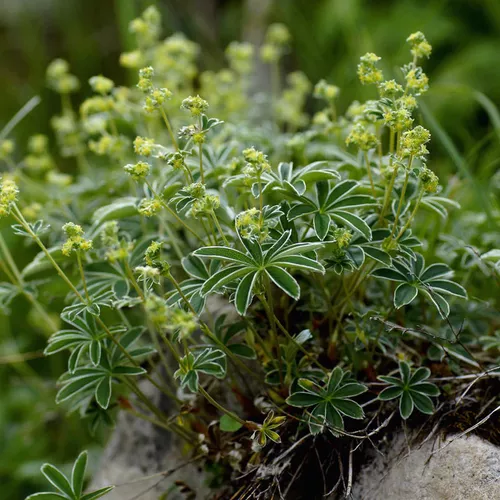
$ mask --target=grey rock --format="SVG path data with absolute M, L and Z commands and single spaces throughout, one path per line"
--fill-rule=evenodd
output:
M 427 441 L 420 445 L 410 445 L 410 450 L 404 436 L 399 434 L 385 451 L 384 457 L 377 455 L 372 462 L 363 468 L 354 482 L 353 499 L 360 500 L 500 500 L 500 448 L 474 435 L 466 437 L 449 436 L 447 440 L 436 439 Z

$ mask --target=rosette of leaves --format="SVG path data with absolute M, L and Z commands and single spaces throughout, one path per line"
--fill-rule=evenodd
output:
M 353 380 L 349 372 L 344 372 L 340 367 L 336 367 L 331 373 L 325 385 L 321 386 L 316 381 L 309 379 L 301 379 L 297 382 L 301 390 L 291 394 L 286 400 L 289 405 L 302 408 L 313 408 L 307 412 L 309 429 L 312 434 L 317 434 L 323 431 L 326 426 L 334 435 L 336 430 L 344 430 L 344 417 L 356 419 L 361 419 L 365 416 L 362 407 L 356 402 L 352 398 L 367 391 L 367 387 Z
M 399 398 L 399 411 L 402 418 L 407 419 L 412 413 L 415 407 L 424 414 L 433 414 L 434 410 L 434 405 L 430 397 L 437 397 L 441 393 L 436 385 L 425 381 L 430 377 L 431 371 L 425 367 L 418 367 L 413 373 L 408 363 L 402 360 L 399 364 L 400 378 L 389 376 L 379 376 L 378 379 L 390 385 L 378 395 L 380 400 L 386 401 Z
M 174 378 L 180 378 L 181 387 L 187 387 L 190 391 L 194 393 L 198 392 L 199 384 L 199 374 L 202 373 L 221 379 L 225 377 L 227 368 L 226 360 L 226 356 L 224 352 L 218 349 L 207 348 L 197 352 L 189 352 L 179 360 L 179 368 L 174 374 Z
M 92 366 L 98 366 L 101 360 L 103 346 L 103 342 L 107 335 L 101 328 L 97 327 L 95 319 L 90 313 L 84 312 L 82 316 L 78 316 L 71 319 L 64 315 L 62 316 L 64 321 L 69 324 L 73 328 L 64 329 L 57 332 L 49 338 L 47 347 L 44 352 L 45 355 L 51 355 L 64 350 L 70 350 L 71 354 L 68 360 L 68 368 L 69 372 L 73 373 L 82 359 L 89 360 Z M 110 328 L 111 333 L 115 335 L 124 332 L 124 327 L 118 327 Z
M 123 381 L 125 377 L 142 375 L 147 371 L 138 365 L 138 361 L 152 354 L 156 351 L 149 346 L 139 347 L 134 346 L 145 329 L 141 327 L 135 327 L 126 332 L 120 340 L 118 345 L 113 343 L 108 339 L 104 340 L 99 362 L 96 366 L 91 362 L 85 365 L 77 367 L 73 372 L 69 371 L 62 375 L 59 380 L 61 387 L 56 397 L 57 404 L 68 401 L 72 409 L 89 406 L 94 399 L 101 408 L 108 409 L 111 400 L 113 384 Z M 131 366 L 131 362 L 136 363 Z
M 463 298 L 467 298 L 467 292 L 462 286 L 446 278 L 450 275 L 452 271 L 446 264 L 438 263 L 425 267 L 425 261 L 422 255 L 416 253 L 416 259 L 408 261 L 401 261 L 393 260 L 391 267 L 379 268 L 372 272 L 373 276 L 380 278 L 398 282 L 400 283 L 395 291 L 394 298 L 394 304 L 397 309 L 411 303 L 417 296 L 420 291 L 428 297 L 438 310 L 441 317 L 446 318 L 449 314 L 450 310 L 450 306 L 444 295 L 450 295 Z
M 300 296 L 300 287 L 296 280 L 286 269 L 296 269 L 324 273 L 325 269 L 316 259 L 303 255 L 312 253 L 323 245 L 318 242 L 306 242 L 287 245 L 292 231 L 285 231 L 276 241 L 263 247 L 257 241 L 246 239 L 240 237 L 240 241 L 245 249 L 245 252 L 222 246 L 203 247 L 192 253 L 199 257 L 231 262 L 231 265 L 222 269 L 205 281 L 200 290 L 202 296 L 220 290 L 234 281 L 239 280 L 234 297 L 234 301 L 236 309 L 240 315 L 245 315 L 247 309 L 251 303 L 260 279 L 263 275 L 268 278 L 293 299 L 298 300 Z
M 83 488 L 88 458 L 87 452 L 83 451 L 76 460 L 73 466 L 70 478 L 66 477 L 60 470 L 51 464 L 46 463 L 40 469 L 45 478 L 56 488 L 57 492 L 42 492 L 33 494 L 26 498 L 26 500 L 96 500 L 102 497 L 112 490 L 115 486 L 109 486 L 87 493 L 83 493 Z
M 315 199 L 305 196 L 296 197 L 298 203 L 293 205 L 288 214 L 288 220 L 292 221 L 300 217 L 313 216 L 314 231 L 320 240 L 324 240 L 330 228 L 332 220 L 364 236 L 367 240 L 371 240 L 372 236 L 371 229 L 362 217 L 352 212 L 375 204 L 374 198 L 368 195 L 353 193 L 360 184 L 355 180 L 345 180 L 333 186 L 327 181 L 320 181 L 315 184 Z

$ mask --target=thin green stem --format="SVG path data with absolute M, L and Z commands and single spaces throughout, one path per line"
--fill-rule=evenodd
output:
M 364 158 L 370 183 L 372 194 L 375 198 L 375 190 L 372 173 L 371 169 L 370 162 L 368 155 L 368 153 L 365 149 L 364 154 Z
M 200 393 L 215 407 L 225 414 L 229 416 L 241 424 L 245 426 L 247 422 L 233 412 L 227 409 L 219 403 L 200 385 L 199 388 Z
M 406 223 L 401 229 L 396 238 L 398 241 L 401 237 L 409 227 L 413 220 L 417 212 L 424 193 L 424 189 L 421 189 L 416 202 L 414 208 L 409 217 Z
M 229 246 L 229 243 L 225 236 L 223 231 L 220 225 L 217 217 L 213 209 L 211 212 L 210 212 L 214 222 L 226 246 Z
M 409 176 L 413 157 L 411 157 L 408 167 L 406 170 L 405 177 L 400 197 L 393 226 L 390 237 L 393 237 L 396 229 L 404 202 L 407 188 L 409 180 Z
M 160 107 L 160 111 L 163 119 L 167 128 L 169 134 L 173 145 L 177 152 L 179 149 L 178 144 L 172 129 L 170 122 L 166 113 L 163 107 Z
M 88 302 L 92 301 L 91 300 L 87 287 L 87 285 L 83 267 L 81 257 L 81 255 L 79 251 L 76 252 L 77 256 L 77 262 L 80 275 L 82 283 L 84 290 L 85 296 Z

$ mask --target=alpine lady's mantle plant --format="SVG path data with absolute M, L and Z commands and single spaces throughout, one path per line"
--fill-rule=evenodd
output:
M 3 175 L 0 194 L 0 214 L 11 221 L 14 232 L 41 252 L 21 271 L 2 239 L 2 266 L 11 294 L 24 293 L 41 315 L 49 318 L 44 302 L 45 277 L 53 270 L 64 284 L 66 305 L 45 350 L 47 356 L 68 352 L 68 370 L 59 378 L 57 401 L 89 421 L 92 428 L 111 424 L 118 408 L 176 433 L 188 446 L 189 453 L 208 464 L 218 463 L 221 476 L 267 463 L 303 436 L 321 434 L 335 446 L 335 440 L 361 441 L 382 430 L 378 417 L 385 414 L 395 421 L 396 402 L 403 420 L 418 412 L 431 415 L 441 389 L 430 381 L 429 361 L 448 363 L 452 370 L 488 368 L 489 356 L 476 363 L 472 350 L 481 353 L 481 344 L 463 345 L 452 318 L 454 309 L 464 312 L 467 294 L 448 266 L 435 260 L 422 231 L 414 231 L 421 214 L 434 211 L 443 217 L 458 204 L 443 195 L 437 177 L 428 165 L 430 132 L 417 122 L 418 99 L 429 87 L 421 64 L 431 55 L 431 47 L 420 31 L 408 37 L 411 58 L 396 79 L 385 79 L 379 57 L 371 52 L 361 57 L 357 72 L 361 83 L 372 87 L 372 101 L 352 103 L 343 116 L 336 107 L 340 89 L 322 80 L 313 87 L 302 72 L 290 73 L 282 83 L 279 64 L 291 40 L 284 25 L 271 25 L 260 54 L 273 74 L 272 119 L 263 122 L 264 106 L 248 97 L 255 48 L 245 43 L 231 43 L 227 50 L 228 69 L 197 73 L 198 46 L 177 34 L 160 41 L 160 16 L 152 6 L 130 24 L 139 48 L 120 57 L 121 64 L 139 74 L 137 86 L 121 87 L 102 75 L 88 80 L 94 93 L 77 108 L 70 95 L 81 85 L 63 60 L 55 60 L 46 71 L 49 85 L 61 95 L 62 111 L 52 121 L 61 156 L 75 158 L 79 169 L 75 176 L 60 172 L 44 136 L 34 136 L 28 145 L 29 155 L 17 162 L 11 141 L 1 142 L 1 155 L 9 171 Z M 71 482 L 49 464 L 42 471 L 59 493 L 39 493 L 29 498 L 96 499 L 109 490 L 81 495 L 85 455 L 78 457 Z M 141 390 L 140 379 L 146 379 L 172 401 L 172 414 L 162 413 Z M 241 319 L 235 323 L 208 310 L 207 299 L 216 294 L 233 304 Z M 323 107 L 311 118 L 304 108 L 311 93 Z M 242 405 L 229 405 L 223 391 L 234 391 Z M 221 434 L 216 440 L 210 423 L 218 418 Z M 448 386 L 445 398 L 453 397 L 453 386 Z

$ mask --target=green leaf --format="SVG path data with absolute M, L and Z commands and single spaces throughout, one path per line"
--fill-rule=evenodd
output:
M 300 217 L 311 214 L 316 210 L 314 206 L 313 205 L 305 204 L 299 204 L 301 205 L 296 205 L 291 208 L 288 213 L 287 216 L 288 221 L 292 221 Z
M 409 385 L 414 386 L 412 385 L 417 384 L 430 377 L 431 373 L 430 369 L 426 367 L 420 367 L 416 370 L 415 370 L 411 377 L 409 381 Z
M 293 255 L 302 254 L 310 252 L 318 249 L 323 247 L 325 245 L 321 242 L 301 242 L 303 243 L 298 243 L 284 247 L 279 253 L 276 257 L 276 260 L 279 259 Z
M 143 374 L 147 372 L 146 371 L 145 369 L 138 366 L 117 366 L 113 368 L 113 375 L 119 375 L 138 376 Z
M 410 390 L 410 393 L 415 406 L 420 411 L 425 414 L 429 414 L 430 415 L 434 413 L 434 406 L 432 401 L 427 395 L 417 392 Z
M 255 351 L 251 347 L 244 344 L 239 344 L 234 343 L 236 344 L 231 344 L 227 346 L 230 351 L 238 356 L 248 359 L 256 359 L 256 355 Z
M 275 256 L 279 254 L 281 249 L 286 245 L 289 240 L 291 235 L 291 231 L 289 230 L 283 233 L 273 244 L 266 253 L 265 258 L 265 262 L 270 262 Z
M 357 403 L 349 399 L 339 399 L 335 398 L 331 400 L 331 404 L 335 407 L 336 410 L 345 415 L 351 418 L 356 419 L 360 419 L 364 417 L 364 413 L 362 407 Z
M 374 197 L 367 195 L 354 195 L 335 202 L 330 206 L 328 208 L 329 211 L 336 210 L 340 208 L 344 209 L 351 208 L 356 208 L 368 206 L 376 204 Z
M 418 392 L 429 396 L 435 396 L 433 397 L 439 396 L 440 392 L 438 387 L 434 384 L 427 382 L 420 382 L 422 383 L 415 384 L 411 386 L 411 390 L 414 392 Z
M 238 430 L 242 427 L 242 424 L 230 416 L 226 414 L 224 414 L 220 419 L 220 429 L 225 432 L 234 432 Z
M 344 422 L 341 414 L 336 408 L 333 402 L 326 405 L 326 421 L 328 422 L 329 426 L 335 429 L 344 430 Z M 332 429 L 329 430 L 332 431 Z
M 385 389 L 378 395 L 378 399 L 385 401 L 394 399 L 398 397 L 402 394 L 403 390 L 403 387 L 392 386 Z
M 362 248 L 367 255 L 374 260 L 379 262 L 387 266 L 390 266 L 392 262 L 391 256 L 386 252 L 377 248 L 368 245 L 364 245 Z
M 308 407 L 320 403 L 322 400 L 321 396 L 313 393 L 303 391 L 299 391 L 294 393 L 288 397 L 286 401 L 290 406 L 299 407 Z
M 241 280 L 236 290 L 235 297 L 235 306 L 237 311 L 240 315 L 244 316 L 252 300 L 253 296 L 253 289 L 257 278 L 259 274 L 258 272 L 254 272 L 247 275 Z
M 331 215 L 335 220 L 340 222 L 348 227 L 361 234 L 370 241 L 372 239 L 372 235 L 370 227 L 366 223 L 365 221 L 358 216 L 345 211 L 335 210 Z
M 79 497 L 82 493 L 88 456 L 86 451 L 83 451 L 78 457 L 73 465 L 71 478 L 72 488 L 76 496 Z
M 204 296 L 214 291 L 218 290 L 224 286 L 237 279 L 250 273 L 254 272 L 254 270 L 247 267 L 235 266 L 230 266 L 219 271 L 205 281 L 200 289 L 200 294 Z
M 112 392 L 112 382 L 111 377 L 104 377 L 100 382 L 96 389 L 96 400 L 99 405 L 104 409 L 108 408 Z
M 327 404 L 323 402 L 323 403 L 317 405 L 311 412 L 308 422 L 310 432 L 314 435 L 318 434 L 323 431 L 324 426 L 326 418 Z
M 344 180 L 336 185 L 330 192 L 325 204 L 328 208 L 332 205 L 338 200 L 344 198 L 347 194 L 353 190 L 358 186 L 358 182 L 353 180 Z
M 320 240 L 324 240 L 328 233 L 329 228 L 331 220 L 329 214 L 322 214 L 318 212 L 315 214 L 314 221 L 314 229 L 317 235 Z
M 342 379 L 343 375 L 343 370 L 339 367 L 338 366 L 330 373 L 326 390 L 329 395 L 333 395 L 336 390 L 338 387 Z
M 266 267 L 266 272 L 272 281 L 281 289 L 290 296 L 296 300 L 300 299 L 300 288 L 297 282 L 292 275 L 285 270 L 279 267 L 274 266 Z
M 182 259 L 182 265 L 184 269 L 189 275 L 200 279 L 205 280 L 209 278 L 208 272 L 202 259 L 192 254 Z
M 120 219 L 130 217 L 138 214 L 137 206 L 138 206 L 139 199 L 135 197 L 124 197 L 115 200 L 110 204 L 101 207 L 94 212 L 92 219 L 96 225 L 100 225 L 106 221 Z
M 113 488 L 114 490 L 114 486 L 108 486 L 95 491 L 90 493 L 84 494 L 86 495 L 82 496 L 80 500 L 97 500 L 97 499 L 102 497 L 112 490 Z
M 457 296 L 463 298 L 467 298 L 467 293 L 465 289 L 460 285 L 452 281 L 446 280 L 440 279 L 442 280 L 436 280 L 428 281 L 427 284 L 439 293 L 443 293 L 452 295 Z
M 309 258 L 302 255 L 291 255 L 293 256 L 284 257 L 278 256 L 278 259 L 272 262 L 274 264 L 281 267 L 289 267 L 293 268 L 320 272 L 324 274 L 325 273 L 325 269 L 322 264 L 321 264 L 315 260 Z
M 446 275 L 450 273 L 450 269 L 446 264 L 436 263 L 438 264 L 433 264 L 427 267 L 427 268 L 424 272 L 420 277 L 421 280 L 425 282 L 432 279 Z
M 414 405 L 413 400 L 408 391 L 404 391 L 401 396 L 400 401 L 400 407 L 399 405 L 401 417 L 406 420 L 412 413 L 413 411 Z
M 401 375 L 401 379 L 404 385 L 408 384 L 410 379 L 411 373 L 411 369 L 408 363 L 404 361 L 400 361 L 399 364 L 399 371 Z
M 445 299 L 440 295 L 434 292 L 432 293 L 425 289 L 423 291 L 427 296 L 434 304 L 438 310 L 439 313 L 442 318 L 445 319 L 447 318 L 450 312 L 450 308 L 449 304 L 446 299 Z
M 193 255 L 201 257 L 216 258 L 216 259 L 234 262 L 241 264 L 255 265 L 253 261 L 249 256 L 238 250 L 226 247 L 220 246 L 213 246 L 211 247 L 203 247 L 193 252 Z
M 68 497 L 57 493 L 47 492 L 39 492 L 41 493 L 36 493 L 29 496 L 24 500 L 59 500 L 63 499 L 64 500 L 68 500 Z
M 406 282 L 406 277 L 398 271 L 391 268 L 380 268 L 373 271 L 371 275 L 378 278 L 385 279 L 393 281 Z
M 367 391 L 367 387 L 361 384 L 357 383 L 347 383 L 336 390 L 334 394 L 335 398 L 341 398 L 352 397 L 363 393 Z
M 73 491 L 69 482 L 65 475 L 54 466 L 50 464 L 46 463 L 41 468 L 42 473 L 50 483 L 62 493 L 72 498 L 74 497 Z
M 402 283 L 395 289 L 394 300 L 394 304 L 397 309 L 412 302 L 418 294 L 418 288 L 410 284 L 406 283 Z

